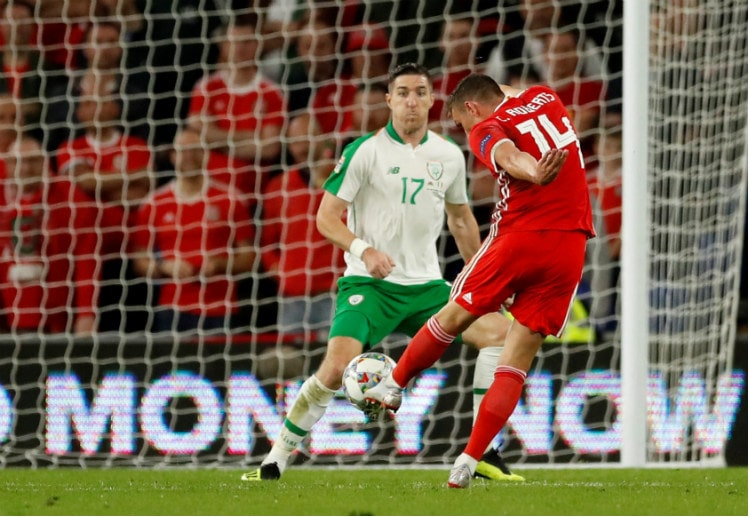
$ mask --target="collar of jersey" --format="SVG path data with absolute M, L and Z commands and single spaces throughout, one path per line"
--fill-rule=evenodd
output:
M 401 144 L 406 145 L 406 144 L 398 134 L 392 124 L 392 120 L 389 120 L 385 128 L 389 136 L 397 142 Z M 420 141 L 420 145 L 425 143 L 427 140 L 429 131 L 426 131 L 424 136 L 422 140 Z
M 111 147 L 117 144 L 119 140 L 122 136 L 122 134 L 119 130 L 115 130 L 109 140 L 104 141 L 99 139 L 95 136 L 89 133 L 85 133 L 85 139 L 88 145 L 94 149 L 98 149 Z
M 517 95 L 512 97 L 507 95 L 504 98 L 495 108 L 493 112 L 493 113 L 497 111 L 510 99 L 522 97 L 521 96 L 528 90 L 526 89 L 520 91 Z
M 221 69 L 218 73 L 224 82 L 226 87 L 229 92 L 242 95 L 258 90 L 263 79 L 260 70 L 256 70 L 256 74 L 250 82 L 245 84 L 237 84 L 232 81 L 229 70 L 225 69 Z

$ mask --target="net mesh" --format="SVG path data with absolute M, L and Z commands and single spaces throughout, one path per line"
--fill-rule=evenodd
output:
M 0 465 L 252 464 L 264 457 L 300 384 L 321 362 L 343 257 L 314 230 L 321 184 L 348 142 L 385 124 L 389 114 L 382 85 L 391 66 L 408 61 L 423 63 L 434 73 L 436 101 L 429 124 L 465 146 L 465 140 L 440 109 L 459 79 L 476 70 L 511 85 L 550 84 L 565 102 L 583 143 L 598 236 L 590 242 L 584 277 L 563 339 L 546 343 L 530 373 L 521 403 L 497 442 L 509 463 L 617 461 L 619 454 L 619 328 L 619 275 L 621 203 L 623 31 L 622 2 L 579 1 L 491 2 L 482 0 L 437 2 L 263 0 L 254 2 L 218 0 L 71 2 L 9 0 L 4 8 L 0 81 L 0 171 L 7 186 L 1 212 L 3 334 L 0 345 Z M 747 4 L 739 1 L 676 2 L 652 1 L 649 97 L 649 168 L 652 222 L 649 416 L 651 461 L 699 460 L 718 457 L 730 432 L 745 377 L 732 370 L 746 208 Z M 302 446 L 298 464 L 446 464 L 461 452 L 471 427 L 473 350 L 455 347 L 437 365 L 416 380 L 396 421 L 371 422 L 339 396 Z M 484 233 L 497 196 L 496 185 L 467 152 L 472 208 Z M 35 181 L 11 182 L 40 150 L 47 161 L 41 190 L 17 188 Z M 216 184 L 211 190 L 177 190 L 174 169 L 199 169 Z M 463 263 L 447 230 L 437 245 L 447 279 L 453 279 Z M 382 348 L 397 359 L 407 339 L 393 335 Z M 19 148 L 15 138 L 22 133 L 40 143 Z
M 730 293 L 739 283 L 746 192 L 747 62 L 746 38 L 747 6 L 739 2 L 727 4 L 718 2 L 690 3 L 677 7 L 667 2 L 655 2 L 652 14 L 650 100 L 649 147 L 650 185 L 653 199 L 652 218 L 651 324 L 650 361 L 673 400 L 679 399 L 686 414 L 716 399 L 720 379 L 732 369 L 732 348 L 725 345 L 733 342 L 736 330 L 734 317 L 737 301 Z M 703 430 L 708 423 L 696 421 L 687 425 L 669 425 L 654 435 L 655 443 L 649 453 L 656 458 L 696 459 L 718 452 L 716 447 L 691 438 L 700 426 Z M 701 383 L 687 389 L 685 378 L 705 378 L 705 392 Z

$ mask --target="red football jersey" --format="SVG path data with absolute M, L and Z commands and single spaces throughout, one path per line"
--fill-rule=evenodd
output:
M 486 165 L 497 179 L 500 190 L 500 199 L 493 214 L 493 220 L 499 231 L 580 230 L 591 236 L 595 235 L 592 222 L 592 214 L 581 148 L 565 107 L 552 89 L 542 86 L 533 86 L 523 91 L 516 97 L 506 97 L 489 118 L 473 127 L 469 136 L 470 147 L 479 160 Z M 549 148 L 568 149 L 570 153 L 557 178 L 550 184 L 542 186 L 514 178 L 498 167 L 493 157 L 496 146 L 506 140 L 512 141 L 520 151 L 526 152 L 538 160 Z
M 2 71 L 7 83 L 8 92 L 16 99 L 22 100 L 22 79 L 31 72 L 36 74 L 36 71 L 31 71 L 29 63 L 23 64 L 15 67 L 11 67 L 6 64 L 3 64 Z
M 95 235 L 90 225 L 96 218 L 96 210 L 86 195 L 65 178 L 50 174 L 44 187 L 33 193 L 20 195 L 9 180 L 0 185 L 0 297 L 7 322 L 11 328 L 49 332 L 61 332 L 72 329 L 71 305 L 75 306 L 77 315 L 93 316 L 96 304 L 96 281 Z
M 590 183 L 590 188 L 593 195 L 595 195 L 602 213 L 604 225 L 608 241 L 612 242 L 612 239 L 616 239 L 620 237 L 622 222 L 622 180 L 620 175 L 613 178 L 598 178 Z M 612 258 L 619 258 L 619 250 Z
M 242 202 L 222 185 L 210 184 L 204 195 L 190 199 L 183 198 L 177 193 L 174 180 L 150 195 L 138 211 L 136 228 L 132 235 L 132 242 L 135 249 L 151 249 L 158 253 L 162 259 L 173 259 L 177 257 L 190 263 L 199 271 L 205 257 L 209 255 L 227 255 L 237 241 L 253 240 L 254 234 L 247 205 Z M 210 316 L 226 315 L 228 307 L 232 312 L 236 309 L 237 294 L 234 284 L 226 275 L 218 275 L 203 279 L 198 274 L 193 278 L 177 281 L 166 279 L 160 288 L 159 304 L 163 306 L 173 306 L 181 311 Z
M 604 85 L 601 81 L 593 80 L 583 80 L 581 81 L 572 81 L 561 87 L 555 89 L 561 101 L 567 108 L 572 121 L 575 122 L 576 113 L 579 108 L 593 108 L 599 111 L 604 95 Z
M 562 103 L 566 106 L 570 119 L 578 130 L 582 130 L 579 118 L 583 110 L 593 110 L 599 112 L 602 104 L 605 91 L 604 83 L 600 81 L 587 79 L 579 81 L 572 81 L 561 87 L 556 88 L 555 91 L 559 97 Z M 582 152 L 588 167 L 594 166 L 596 162 L 593 150 L 593 140 L 592 135 L 588 134 L 582 142 Z
M 445 117 L 444 110 L 445 102 L 456 88 L 462 79 L 471 74 L 471 70 L 467 69 L 454 72 L 450 72 L 442 76 L 437 77 L 433 82 L 433 88 L 435 100 L 429 112 L 429 121 L 442 121 Z
M 86 33 L 88 29 L 88 24 L 83 22 L 77 22 L 71 19 L 69 23 L 64 22 L 44 21 L 36 27 L 36 32 L 33 40 L 41 50 L 46 61 L 56 66 L 70 70 L 78 68 L 77 52 L 85 46 Z
M 333 133 L 350 129 L 352 125 L 352 110 L 356 108 L 352 105 L 357 91 L 357 85 L 345 79 L 341 79 L 334 82 L 329 82 L 323 85 L 315 92 L 311 105 L 311 109 L 323 133 Z
M 335 290 L 336 281 L 345 268 L 343 253 L 320 234 L 316 227 L 315 216 L 325 190 L 309 186 L 309 173 L 303 175 L 300 170 L 295 168 L 271 179 L 264 193 L 263 210 L 262 241 L 263 251 L 261 257 L 265 268 L 278 268 L 279 292 L 287 296 L 311 295 Z
M 285 119 L 283 95 L 276 84 L 258 74 L 252 83 L 240 88 L 229 84 L 226 71 L 219 71 L 198 82 L 193 90 L 189 110 L 191 116 L 199 115 L 223 130 L 256 131 L 258 136 L 264 126 L 283 126 Z M 208 167 L 212 178 L 253 197 L 260 191 L 256 182 L 256 163 L 211 150 Z
M 110 142 L 100 142 L 86 134 L 72 141 L 62 144 L 58 151 L 58 168 L 61 173 L 65 173 L 71 167 L 75 161 L 82 160 L 94 167 L 102 174 L 129 173 L 150 167 L 151 155 L 147 141 L 135 136 L 127 136 L 119 133 Z
M 70 169 L 79 161 L 86 162 L 101 174 L 133 174 L 150 168 L 151 154 L 146 141 L 136 136 L 126 136 L 118 133 L 110 142 L 100 142 L 86 134 L 70 142 L 63 143 L 58 150 L 58 168 L 61 174 L 71 174 Z M 111 198 L 89 194 L 96 202 L 102 212 L 98 225 L 102 232 L 104 243 L 100 252 L 105 254 L 123 251 L 120 247 L 127 229 L 134 221 L 135 211 L 140 200 L 134 195 L 130 196 L 125 192 L 118 192 L 119 196 Z

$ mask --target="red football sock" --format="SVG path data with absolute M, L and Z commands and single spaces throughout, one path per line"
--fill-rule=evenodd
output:
M 427 322 L 412 338 L 393 372 L 392 378 L 403 388 L 408 382 L 419 373 L 434 364 L 442 355 L 455 338 L 455 335 L 451 335 L 444 331 L 433 315 Z
M 484 397 L 480 406 L 476 420 L 466 448 L 464 452 L 477 460 L 481 458 L 491 441 L 504 426 L 514 410 L 520 398 L 523 385 L 527 374 L 521 370 L 508 366 L 499 366 L 495 372 L 494 380 Z

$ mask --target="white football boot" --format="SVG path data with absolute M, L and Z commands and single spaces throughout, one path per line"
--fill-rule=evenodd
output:
M 395 412 L 401 407 L 403 390 L 393 379 L 390 373 L 385 379 L 375 386 L 365 391 L 364 394 L 365 401 L 370 407 L 383 409 Z
M 470 486 L 473 474 L 469 465 L 463 463 L 453 467 L 450 473 L 448 481 L 448 488 L 467 488 Z

